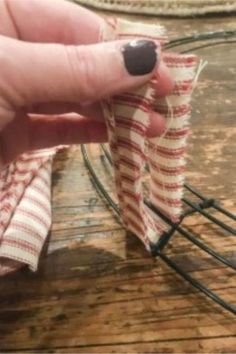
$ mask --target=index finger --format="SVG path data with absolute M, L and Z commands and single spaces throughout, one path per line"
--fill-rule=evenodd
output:
M 100 29 L 103 24 L 103 19 L 94 13 L 80 6 L 67 1 L 59 0 L 5 0 L 0 2 L 0 34 L 31 42 L 42 42 L 68 44 L 89 44 L 98 42 L 99 39 Z

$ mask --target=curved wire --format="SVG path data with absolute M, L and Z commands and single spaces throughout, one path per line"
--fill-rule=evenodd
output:
M 182 51 L 182 53 L 186 53 L 190 51 L 226 43 L 232 43 L 236 42 L 235 40 L 232 41 L 226 40 L 235 36 L 236 36 L 236 28 L 235 30 L 201 33 L 186 37 L 178 38 L 171 41 L 164 47 L 168 49 L 191 43 L 202 41 L 223 39 L 226 41 L 220 41 L 208 44 L 199 45 L 187 50 Z M 187 273 L 172 260 L 162 252 L 162 247 L 156 249 L 156 253 L 167 265 L 173 269 L 183 278 L 187 281 L 194 287 L 203 293 L 223 308 L 236 315 L 236 306 L 229 304 L 216 294 L 204 285 L 192 277 Z M 199 212 L 206 217 L 209 218 L 209 214 L 202 209 L 209 207 L 212 207 L 224 214 L 233 220 L 236 220 L 236 216 L 219 206 L 215 200 L 209 199 L 204 196 L 192 186 L 185 184 L 184 187 L 199 198 L 202 202 L 197 205 L 185 198 L 183 200 L 191 209 L 185 213 L 187 215 L 195 212 Z M 163 218 L 172 228 L 166 243 L 169 240 L 175 230 L 176 230 L 183 236 L 222 263 L 236 270 L 236 265 L 229 261 L 197 239 L 179 225 L 181 224 L 174 224 L 163 215 Z M 92 182 L 94 186 L 105 199 L 109 206 L 113 209 L 117 216 L 119 216 L 120 212 L 118 207 L 100 181 L 88 157 L 85 146 L 82 144 L 81 149 L 85 164 L 89 171 L 92 177 Z M 210 216 L 211 221 L 235 235 L 236 234 L 236 230 L 223 223 L 211 215 Z M 112 164 L 112 160 L 110 155 L 103 145 L 100 145 L 108 161 Z M 149 202 L 145 202 L 150 206 L 153 209 Z
M 213 40 L 218 39 L 223 39 L 227 40 L 229 38 L 236 36 L 236 29 L 232 29 L 234 30 L 223 31 L 209 32 L 194 34 L 189 36 L 183 37 L 178 38 L 170 41 L 165 45 L 165 49 L 169 49 L 183 45 L 200 41 L 205 41 L 213 39 Z
M 225 301 L 214 292 L 198 281 L 192 277 L 187 273 L 172 260 L 162 252 L 158 249 L 155 255 L 161 258 L 164 262 L 178 273 L 182 277 L 187 281 L 195 288 L 203 293 L 212 300 L 219 305 L 233 314 L 236 315 L 236 307 L 230 304 Z M 86 166 L 93 177 L 92 182 L 95 188 L 98 188 L 107 202 L 110 207 L 115 211 L 117 215 L 120 215 L 119 209 L 118 207 L 108 194 L 103 186 L 100 181 L 88 157 L 86 149 L 84 145 L 82 145 L 81 148 L 82 153 Z M 183 231 L 188 234 L 185 230 L 183 230 L 175 225 L 176 231 L 177 229 L 182 235 Z M 193 242 L 190 238 L 189 240 Z M 234 268 L 235 270 L 235 265 Z

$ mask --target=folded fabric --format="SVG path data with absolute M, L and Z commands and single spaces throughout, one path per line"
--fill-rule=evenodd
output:
M 152 203 L 172 220 L 177 221 L 181 213 L 181 201 L 183 186 L 184 155 L 186 148 L 186 139 L 188 132 L 188 123 L 190 115 L 190 99 L 193 80 L 195 75 L 196 57 L 192 55 L 180 55 L 165 53 L 162 58 L 168 67 L 174 81 L 174 88 L 171 95 L 161 99 L 156 96 L 154 79 L 140 89 L 115 96 L 108 101 L 104 103 L 104 116 L 107 123 L 110 147 L 114 162 L 115 180 L 122 220 L 125 227 L 137 235 L 143 242 L 148 250 L 168 228 L 162 219 L 151 212 L 145 205 L 143 199 L 143 188 L 142 173 L 144 165 L 148 162 L 150 173 L 150 189 L 149 196 Z M 0 173 L 0 276 L 17 269 L 23 265 L 28 265 L 34 272 L 37 268 L 40 254 L 51 224 L 51 177 L 52 159 L 57 149 L 47 149 L 22 155 Z M 148 25 L 120 20 L 110 20 L 102 31 L 102 40 L 148 38 L 163 44 L 166 40 L 163 27 L 156 25 Z M 155 109 L 166 116 L 168 129 L 161 138 L 146 139 L 146 133 L 149 122 L 149 111 Z
M 34 272 L 37 268 L 39 256 L 48 233 L 51 222 L 51 173 L 52 159 L 57 149 L 48 149 L 25 154 L 21 156 L 2 171 L 0 173 L 0 275 L 4 275 L 17 269 L 24 265 L 28 265 Z
M 188 126 L 190 115 L 190 101 L 197 60 L 196 56 L 190 54 L 184 55 L 169 53 L 163 53 L 163 60 L 168 68 L 174 82 L 174 87 L 172 92 L 168 97 L 160 98 L 156 95 L 155 86 L 155 78 L 141 88 L 114 97 L 104 104 L 104 112 L 109 134 L 109 142 L 114 164 L 116 186 L 122 220 L 125 227 L 139 237 L 149 250 L 170 227 L 164 222 L 163 218 L 152 212 L 144 203 L 143 174 L 144 164 L 148 164 L 150 173 L 149 194 L 149 200 L 159 211 L 174 222 L 178 222 L 182 209 L 182 199 L 185 162 L 184 157 L 187 143 L 186 139 L 189 131 Z M 162 44 L 167 40 L 162 26 L 138 23 L 121 20 L 109 22 L 103 32 L 104 39 L 109 40 L 119 38 L 134 39 L 139 38 L 150 39 Z M 167 131 L 159 138 L 147 139 L 146 132 L 149 125 L 149 112 L 154 109 L 163 114 L 167 120 Z

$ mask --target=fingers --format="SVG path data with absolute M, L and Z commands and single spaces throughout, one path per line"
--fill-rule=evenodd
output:
M 103 23 L 102 18 L 90 11 L 77 5 L 67 1 L 57 0 L 2 0 L 0 3 L 0 34 L 17 38 L 25 41 L 36 42 L 44 42 L 68 44 L 84 44 L 97 43 L 99 36 L 100 28 Z
M 25 41 L 36 42 L 42 42 L 68 44 L 89 44 L 98 42 L 101 28 L 104 24 L 104 20 L 93 12 L 75 4 L 61 0 L 10 0 L 0 1 L 0 34 L 17 38 Z M 169 92 L 172 85 L 167 68 L 163 64 L 160 66 L 159 77 L 157 84 L 157 90 L 160 91 L 160 95 L 164 95 Z
M 66 103 L 64 104 L 48 103 L 50 104 L 44 104 L 37 107 L 32 107 L 31 112 L 38 114 L 49 114 L 53 115 L 58 114 L 64 114 L 70 112 L 75 112 L 84 117 L 101 122 L 104 122 L 104 118 L 102 110 L 100 104 L 95 104 L 90 106 L 84 107 L 78 106 L 80 105 Z M 150 118 L 150 124 L 147 131 L 147 136 L 150 138 L 154 137 L 159 136 L 165 131 L 166 127 L 166 119 L 160 114 L 156 112 L 152 111 L 149 116 Z M 47 118 L 50 119 L 50 117 Z
M 164 63 L 165 62 L 161 61 L 158 70 L 156 77 L 156 92 L 157 96 L 165 96 L 171 93 L 172 90 L 174 85 L 173 80 L 170 75 L 169 69 L 167 67 Z
M 150 138 L 161 136 L 165 131 L 166 127 L 166 120 L 161 114 L 152 111 L 149 116 L 150 120 L 150 122 L 149 126 L 147 130 L 147 137 Z
M 48 119 L 48 116 L 30 117 L 29 120 L 29 143 L 28 150 L 32 150 L 37 149 L 55 146 L 63 144 L 102 143 L 107 141 L 107 132 L 105 123 L 88 119 L 75 114 L 68 114 L 66 115 L 58 116 Z
M 28 115 L 21 111 L 12 122 L 4 128 L 0 135 L 0 163 L 1 167 L 6 164 L 14 160 L 18 156 L 23 153 L 32 150 L 51 147 L 59 145 L 69 144 L 92 143 L 90 142 L 98 143 L 107 142 L 107 132 L 105 123 L 103 121 L 82 117 L 74 113 L 62 115 L 46 116 L 48 115 Z M 152 112 L 150 116 L 150 125 L 147 134 L 150 137 L 159 136 L 165 131 L 165 119 L 157 113 Z
M 69 113 L 73 112 L 78 114 L 92 119 L 101 120 L 101 121 L 104 119 L 102 110 L 101 105 L 100 103 L 96 103 L 91 105 L 83 105 L 74 103 L 66 102 L 51 102 L 47 103 L 43 103 L 39 104 L 29 107 L 27 107 L 26 111 L 30 114 L 58 115 L 61 114 Z
M 82 117 L 76 114 L 71 114 L 55 116 L 30 116 L 21 112 L 17 116 L 11 123 L 6 126 L 0 134 L 0 168 L 1 168 L 18 157 L 22 153 L 32 150 L 51 147 L 63 144 L 84 143 L 89 143 L 94 142 L 101 143 L 107 141 L 107 133 L 105 123 L 98 121 L 94 121 L 90 119 Z
M 32 116 L 28 118 L 29 130 L 28 128 L 29 136 L 27 150 L 31 150 L 51 147 L 54 146 L 66 144 L 99 143 L 107 142 L 108 138 L 107 133 L 106 126 L 104 122 L 98 120 L 94 120 L 84 117 L 72 113 L 58 116 L 51 117 L 40 115 L 42 116 Z M 164 132 L 166 127 L 165 118 L 158 113 L 152 112 L 150 115 L 150 125 L 147 132 L 148 137 L 160 136 Z
M 66 102 L 49 102 L 45 103 L 43 102 L 38 104 L 37 104 L 27 107 L 26 109 L 28 114 L 46 114 L 50 115 L 70 113 L 73 112 L 81 114 L 80 113 L 81 109 L 81 105 L 76 103 Z
M 32 44 L 11 39 L 1 36 L 0 41 L 0 58 L 1 72 L 0 89 L 6 101 L 15 108 L 43 102 L 58 101 L 64 101 L 77 103 L 82 102 L 94 102 L 120 92 L 141 86 L 151 78 L 159 65 L 160 49 L 151 41 L 117 41 L 84 46 L 67 46 L 56 44 Z

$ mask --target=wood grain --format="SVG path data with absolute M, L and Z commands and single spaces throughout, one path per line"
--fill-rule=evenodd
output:
M 161 260 L 150 257 L 136 238 L 126 234 L 119 222 L 95 191 L 83 163 L 79 147 L 73 147 L 67 151 L 59 153 L 54 163 L 53 182 L 53 224 L 37 273 L 33 274 L 24 269 L 0 280 L 0 351 L 86 352 L 98 353 L 123 352 L 206 352 L 236 352 L 236 318 L 200 294 L 178 276 Z M 236 185 L 235 175 L 236 131 L 235 120 L 236 102 L 235 98 L 236 86 L 235 45 L 224 45 L 199 51 L 199 55 L 210 62 L 201 76 L 198 87 L 194 93 L 192 126 L 193 132 L 189 141 L 188 164 L 188 180 L 209 195 L 220 199 L 223 204 L 232 211 L 236 210 Z M 200 280 L 227 300 L 235 304 L 235 272 L 221 265 L 176 233 L 166 250 L 167 254 L 193 276 Z M 236 240 L 201 217 L 191 217 L 185 220 L 185 226 L 202 240 L 229 258 L 232 262 L 236 262 Z M 160 19 L 174 37 L 196 32 L 235 28 L 235 17 L 211 17 L 198 19 Z M 102 161 L 100 147 L 92 146 L 89 150 L 95 167 L 110 193 L 114 195 L 111 178 Z M 149 22 L 158 21 L 155 17 L 137 18 Z

